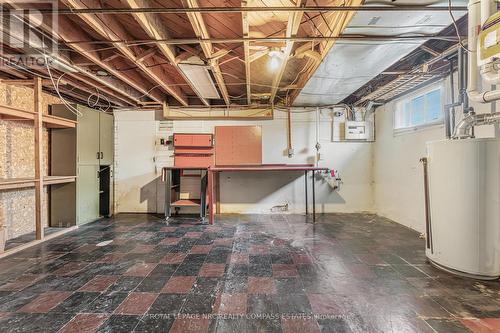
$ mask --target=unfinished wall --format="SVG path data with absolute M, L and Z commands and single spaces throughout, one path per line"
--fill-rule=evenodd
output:
M 153 159 L 155 148 L 155 132 L 157 121 L 153 112 L 132 111 L 115 113 L 116 134 L 115 163 L 116 208 L 118 212 L 161 212 L 162 206 L 156 200 L 163 190 L 154 181 L 157 176 Z M 350 212 L 373 211 L 372 180 L 372 143 L 338 142 L 331 142 L 332 132 L 331 116 L 325 112 L 321 119 L 320 141 L 323 158 L 319 165 L 334 168 L 340 171 L 344 184 L 340 191 L 333 191 L 326 182 L 317 181 L 317 209 L 321 212 Z M 226 213 L 270 213 L 274 206 L 288 204 L 290 213 L 301 213 L 305 211 L 304 202 L 304 173 L 221 173 L 221 212 Z M 276 112 L 274 120 L 262 121 L 174 121 L 173 132 L 212 133 L 215 125 L 261 125 L 263 133 L 263 163 L 310 163 L 314 161 L 316 139 L 315 134 L 315 113 L 292 114 L 292 138 L 295 154 L 291 159 L 285 156 L 286 144 L 286 113 Z
M 419 160 L 426 155 L 426 142 L 436 140 L 443 140 L 445 136 L 444 125 L 431 127 L 416 131 L 399 134 L 394 134 L 393 126 L 394 116 L 397 100 L 376 109 L 377 120 L 376 124 L 377 140 L 374 146 L 374 197 L 377 214 L 384 216 L 418 231 L 424 232 L 425 226 L 424 194 L 423 183 L 423 169 Z M 476 129 L 476 137 L 500 137 L 499 129 L 492 126 L 486 126 Z M 495 106 L 490 105 L 472 104 L 477 113 L 491 112 Z M 450 84 L 448 79 L 444 80 L 446 104 L 450 101 L 449 94 Z
M 15 178 L 34 177 L 34 132 L 32 122 L 24 121 L 10 121 L 0 120 L 0 178 Z M 35 213 L 34 206 L 35 196 L 33 188 L 0 192 L 0 224 L 7 226 L 7 238 L 10 239 L 35 230 Z M 7 85 L 0 83 L 0 104 L 7 105 L 27 110 L 34 111 L 34 104 L 33 99 L 34 93 L 32 88 Z M 43 140 L 44 148 L 44 162 L 45 174 L 48 174 L 48 131 L 44 130 Z M 50 95 L 42 94 L 43 112 L 48 113 L 48 104 L 60 103 L 60 100 Z M 46 227 L 48 221 L 47 212 L 47 188 L 44 187 L 43 222 Z

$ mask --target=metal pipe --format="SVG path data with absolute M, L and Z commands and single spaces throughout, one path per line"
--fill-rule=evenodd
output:
M 120 43 L 130 45 L 135 45 L 155 43 L 160 43 L 170 45 L 193 44 L 199 44 L 205 42 L 209 42 L 217 44 L 226 43 L 261 42 L 285 42 L 289 41 L 300 42 L 310 42 L 333 41 L 339 40 L 366 41 L 398 41 L 402 40 L 409 41 L 434 40 L 450 41 L 452 42 L 457 41 L 457 37 L 451 37 L 431 35 L 397 36 L 381 36 L 359 35 L 341 35 L 337 36 L 297 37 L 262 37 L 218 38 L 192 38 L 146 39 L 124 40 L 100 40 L 102 41 L 88 40 L 68 41 L 64 43 L 68 45 L 79 44 L 107 44 Z
M 206 7 L 184 8 L 143 7 L 141 8 L 92 8 L 72 9 L 62 8 L 34 9 L 33 12 L 37 12 L 43 14 L 71 15 L 90 14 L 105 14 L 109 15 L 116 14 L 152 13 L 161 14 L 205 13 L 231 13 L 254 12 L 353 12 L 357 11 L 370 12 L 393 12 L 416 11 L 430 11 L 437 12 L 450 11 L 448 6 L 403 5 L 405 6 L 309 6 L 297 7 L 293 6 L 245 7 Z M 1 15 L 6 16 L 26 13 L 24 9 L 16 9 L 4 10 Z M 451 11 L 467 11 L 467 8 L 463 6 L 452 6 Z
M 473 137 L 471 131 L 474 126 L 478 126 L 495 124 L 500 122 L 500 111 L 495 113 L 477 114 L 472 114 L 466 117 L 459 123 L 455 129 L 455 133 L 454 133 L 453 137 L 458 139 L 469 138 Z

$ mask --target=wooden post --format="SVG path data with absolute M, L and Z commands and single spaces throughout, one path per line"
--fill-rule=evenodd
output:
M 44 234 L 42 216 L 43 188 L 43 131 L 42 108 L 42 79 L 39 77 L 34 77 L 34 109 L 35 113 L 34 122 L 34 136 L 35 140 L 34 144 L 35 154 L 35 215 L 36 239 L 41 241 L 44 237 Z
M 215 193 L 216 205 L 216 214 L 220 214 L 220 176 L 219 172 L 216 172 L 214 176 Z

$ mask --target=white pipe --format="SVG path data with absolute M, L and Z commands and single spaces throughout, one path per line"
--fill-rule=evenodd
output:
M 484 6 L 486 13 L 491 13 L 491 8 L 492 0 L 481 0 L 481 3 L 477 0 L 469 0 L 468 9 L 468 44 L 469 54 L 468 69 L 469 75 L 467 92 L 470 100 L 480 103 L 489 103 L 500 99 L 500 90 L 482 92 L 478 90 L 478 82 L 480 78 L 479 73 L 479 69 L 477 59 L 477 46 L 478 34 L 480 30 L 481 24 L 480 20 L 482 19 L 481 10 Z
M 493 13 L 492 10 L 493 5 L 496 5 L 494 0 L 481 0 L 481 4 L 480 2 L 481 8 L 481 26 L 483 26 L 488 19 L 492 14 Z

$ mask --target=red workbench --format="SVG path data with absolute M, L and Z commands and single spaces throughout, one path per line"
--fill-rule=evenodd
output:
M 210 166 L 208 169 L 208 185 L 209 219 L 209 223 L 213 225 L 214 217 L 214 212 L 213 208 L 214 202 L 214 176 L 218 175 L 221 172 L 251 172 L 274 171 L 282 171 L 286 172 L 295 171 L 293 172 L 302 171 L 305 173 L 305 193 L 306 215 L 308 214 L 308 194 L 307 177 L 309 172 L 322 171 L 329 171 L 328 168 L 315 167 L 314 165 L 310 164 L 261 164 L 263 165 L 241 166 Z M 312 190 L 313 212 L 313 222 L 315 222 L 315 178 L 312 176 Z

